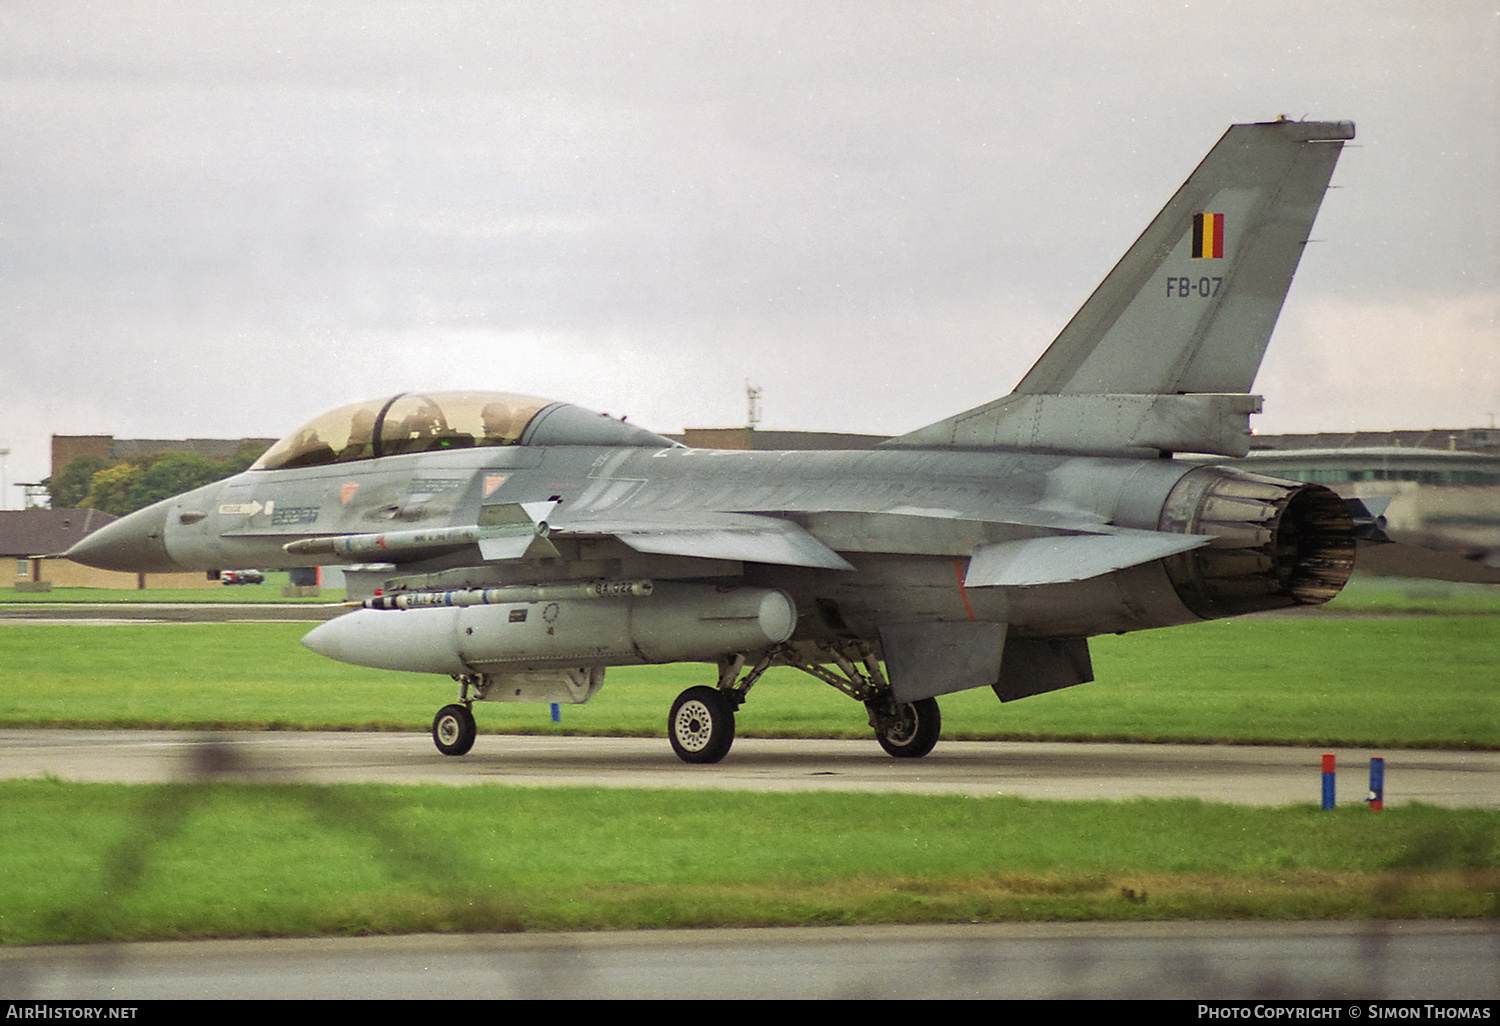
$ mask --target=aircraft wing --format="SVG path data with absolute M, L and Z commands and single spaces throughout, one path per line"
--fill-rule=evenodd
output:
M 559 556 L 548 536 L 581 538 L 613 537 L 640 553 L 847 570 L 855 567 L 798 524 L 777 516 L 705 511 L 679 515 L 572 519 L 554 527 L 544 519 L 555 503 L 526 503 L 487 508 L 479 525 L 429 529 L 377 532 L 302 540 L 284 546 L 293 555 L 340 557 L 356 561 L 378 560 L 393 563 L 412 563 L 477 545 L 482 561 L 498 562 Z
M 839 515 L 826 513 L 813 518 L 816 528 L 812 532 L 783 517 L 730 513 L 694 514 L 677 521 L 583 521 L 571 524 L 567 530 L 615 536 L 638 552 L 847 570 L 855 568 L 818 535 L 834 540 L 835 532 L 827 531 L 829 520 Z M 1213 540 L 1208 536 L 1125 529 L 1106 525 L 1071 526 L 1086 533 L 1052 534 L 1015 540 L 973 545 L 965 587 L 1026 586 L 1083 580 L 1202 546 Z M 880 545 L 879 528 L 856 543 L 851 539 L 838 539 L 859 550 L 901 550 L 906 531 L 894 532 L 894 546 Z M 866 529 L 872 522 L 919 519 L 906 514 L 848 514 Z M 937 519 L 974 537 L 983 537 L 983 521 Z M 964 555 L 970 546 L 958 543 L 951 554 Z M 930 532 L 932 524 L 909 525 Z
M 854 566 L 795 522 L 776 516 L 720 512 L 696 512 L 679 516 L 653 516 L 642 518 L 587 518 L 571 520 L 557 529 L 560 535 L 613 536 L 637 552 L 843 570 L 853 570 Z
M 1028 586 L 1082 580 L 1198 547 L 1209 542 L 1208 536 L 1122 529 L 1077 516 L 978 519 L 925 515 L 912 511 L 875 513 L 824 511 L 802 515 L 812 529 L 781 515 L 706 510 L 587 516 L 546 521 L 554 503 L 535 503 L 487 509 L 478 526 L 370 533 L 299 541 L 286 546 L 292 554 L 341 556 L 350 559 L 409 563 L 476 545 L 483 562 L 505 562 L 559 556 L 553 541 L 568 538 L 614 538 L 639 553 L 850 571 L 856 568 L 838 552 L 906 552 L 918 533 L 936 543 L 934 554 L 972 557 L 965 582 L 966 587 Z M 1048 532 L 1039 536 L 999 541 L 985 540 L 993 525 Z

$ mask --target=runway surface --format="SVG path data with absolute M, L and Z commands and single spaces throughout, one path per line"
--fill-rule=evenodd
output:
M 975 795 L 1010 795 L 1063 800 L 1186 797 L 1248 805 L 1280 805 L 1321 800 L 1321 749 L 1274 747 L 944 741 L 924 760 L 895 760 L 885 755 L 873 741 L 739 739 L 725 761 L 715 766 L 688 766 L 674 757 L 665 739 L 481 735 L 472 753 L 459 759 L 440 755 L 426 733 L 291 732 L 229 732 L 212 736 L 170 731 L 101 730 L 0 730 L 0 778 L 35 778 L 50 774 L 63 780 L 140 783 L 220 777 L 227 779 L 320 783 L 355 782 L 722 789 L 758 791 L 888 791 Z M 1387 807 L 1417 802 L 1450 807 L 1500 806 L 1500 752 L 1336 750 L 1340 803 L 1358 803 L 1367 797 L 1369 757 L 1384 757 Z
M 1493 923 L 1370 922 L 1366 923 L 1121 923 L 1009 924 L 523 935 L 463 935 L 160 943 L 0 950 L 0 998 L 134 1001 L 175 998 L 405 998 L 684 999 L 885 998 L 930 999 L 1156 998 L 1182 1001 L 1295 999 L 1325 1002 L 1349 1019 L 1349 1000 L 1437 1000 L 1445 1010 L 1499 998 L 1500 934 Z M 1245 1006 L 1238 1017 L 1271 1018 Z

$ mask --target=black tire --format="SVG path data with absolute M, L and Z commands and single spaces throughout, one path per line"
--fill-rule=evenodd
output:
M 938 740 L 941 730 L 941 714 L 936 698 L 925 698 L 912 703 L 895 706 L 895 715 L 878 716 L 876 732 L 878 742 L 889 755 L 898 758 L 920 758 L 930 754 Z
M 683 761 L 694 764 L 708 764 L 720 762 L 729 751 L 734 739 L 735 720 L 733 707 L 717 689 L 705 685 L 686 689 L 674 702 L 668 719 L 668 735 L 675 753 Z
M 432 734 L 435 745 L 442 754 L 450 756 L 463 756 L 471 750 L 477 735 L 477 725 L 470 709 L 464 705 L 453 704 L 444 707 L 438 712 L 433 722 Z

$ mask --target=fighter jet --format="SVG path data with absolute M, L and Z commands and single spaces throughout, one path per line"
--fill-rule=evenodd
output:
M 458 700 L 438 711 L 431 733 L 444 755 L 463 755 L 476 741 L 475 701 L 588 702 L 611 666 L 692 661 L 716 666 L 672 703 L 666 732 L 680 759 L 714 764 L 731 749 L 737 712 L 768 667 L 794 666 L 864 704 L 877 740 L 892 757 L 926 756 L 940 736 L 939 696 L 987 686 L 1005 703 L 1093 680 L 1088 638 L 1328 601 L 1347 581 L 1362 524 L 1330 489 L 1174 458 L 1178 454 L 1244 455 L 1261 397 L 1248 394 L 1351 123 L 1282 121 L 1232 126 L 1009 395 L 860 452 L 689 449 L 638 426 L 562 403 L 499 392 L 405 393 L 327 411 L 276 443 L 248 472 L 143 509 L 83 539 L 66 554 L 85 565 L 138 572 L 345 565 L 363 606 L 315 628 L 303 641 L 314 652 L 360 666 L 452 676 Z

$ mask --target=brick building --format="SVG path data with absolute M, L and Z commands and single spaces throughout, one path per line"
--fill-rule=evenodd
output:
M 172 451 L 185 451 L 216 460 L 222 460 L 234 456 L 242 446 L 253 445 L 265 450 L 277 440 L 272 438 L 216 439 L 197 438 L 174 440 L 144 439 L 118 439 L 111 435 L 85 435 L 81 436 L 53 435 L 51 447 L 51 474 L 54 478 L 73 461 L 81 457 L 88 456 L 112 461 L 132 457 Z

